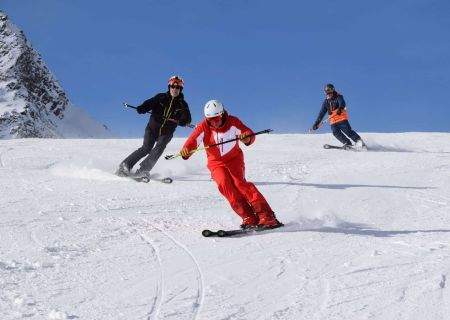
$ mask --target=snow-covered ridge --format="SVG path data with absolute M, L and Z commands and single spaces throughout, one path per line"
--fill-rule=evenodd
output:
M 0 12 L 0 139 L 11 138 L 28 138 L 32 137 L 45 138 L 103 138 L 112 136 L 108 129 L 71 104 L 64 91 L 55 77 L 48 68 L 40 55 L 31 45 L 22 31 L 17 28 L 1 10 Z

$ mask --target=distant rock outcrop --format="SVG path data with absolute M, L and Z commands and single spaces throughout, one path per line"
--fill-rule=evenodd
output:
M 64 91 L 55 77 L 46 66 L 40 55 L 30 44 L 22 31 L 15 26 L 1 10 L 0 13 L 0 139 L 17 138 L 103 138 L 112 136 L 108 129 L 71 104 Z

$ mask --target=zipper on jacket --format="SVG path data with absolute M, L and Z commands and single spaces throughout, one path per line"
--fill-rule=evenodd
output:
M 217 143 L 219 143 L 223 142 L 223 138 L 219 139 L 219 133 L 218 129 L 215 130 L 216 134 L 216 139 Z M 219 148 L 221 151 L 222 152 L 224 151 L 223 147 L 223 143 Z
M 159 136 L 163 135 L 162 134 L 162 130 L 170 115 L 170 112 L 174 98 L 175 97 L 171 97 L 171 100 L 168 108 L 166 113 L 166 109 L 164 110 L 163 115 L 163 123 L 160 128 L 159 132 Z

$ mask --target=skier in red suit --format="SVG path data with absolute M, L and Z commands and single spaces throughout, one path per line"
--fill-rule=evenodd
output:
M 208 163 L 207 166 L 211 173 L 211 177 L 216 183 L 220 192 L 229 202 L 232 208 L 242 219 L 242 228 L 246 228 L 258 226 L 271 227 L 277 226 L 281 224 L 276 218 L 274 213 L 269 204 L 253 183 L 246 181 L 245 176 L 245 167 L 243 154 L 238 141 L 211 147 L 206 149 Z M 180 155 L 186 160 L 192 155 L 191 151 L 197 149 L 201 142 L 206 146 L 232 139 L 238 138 L 247 146 L 251 145 L 255 140 L 255 136 L 246 136 L 254 133 L 236 117 L 230 115 L 226 112 L 222 103 L 217 100 L 212 100 L 207 102 L 204 109 L 205 119 L 197 126 L 180 151 Z

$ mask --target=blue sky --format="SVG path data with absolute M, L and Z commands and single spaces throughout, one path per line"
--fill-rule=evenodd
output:
M 323 85 L 331 81 L 346 98 L 351 126 L 359 132 L 450 131 L 450 106 L 448 97 L 450 86 L 450 2 L 446 0 L 413 0 L 347 1 L 317 0 L 313 1 L 285 0 L 270 1 L 244 0 L 159 1 L 51 0 L 0 0 L 0 7 L 25 34 L 58 79 L 73 103 L 107 126 L 119 137 L 141 137 L 148 118 L 123 108 L 122 101 L 137 105 L 157 93 L 165 91 L 168 78 L 176 73 L 185 79 L 184 93 L 195 122 L 202 121 L 204 102 L 214 98 L 222 101 L 230 113 L 238 116 L 254 130 L 271 128 L 280 133 L 305 133 L 315 120 L 323 100 Z M 178 128 L 177 136 L 187 136 L 191 129 Z M 330 132 L 326 126 L 318 132 Z

